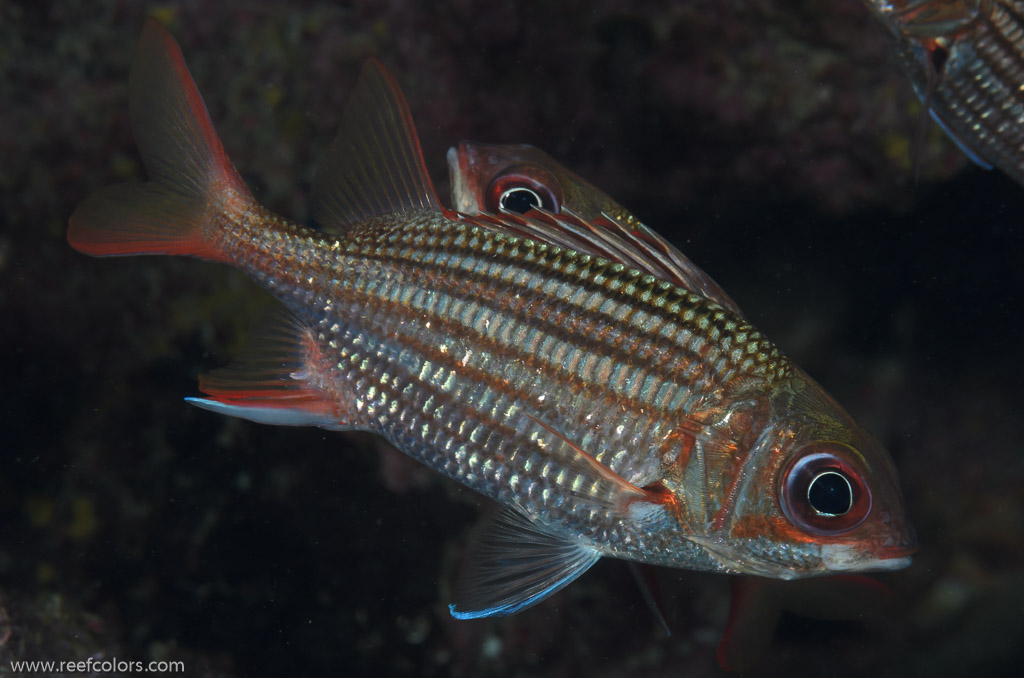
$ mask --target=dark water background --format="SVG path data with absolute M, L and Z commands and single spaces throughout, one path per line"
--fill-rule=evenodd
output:
M 977 170 L 935 129 L 926 144 L 920 185 L 911 186 L 907 150 L 920 108 L 890 56 L 885 35 L 857 0 L 494 3 L 463 0 L 325 3 L 80 1 L 0 4 L 0 468 L 0 675 L 13 659 L 183 658 L 190 676 L 296 675 L 716 676 L 714 650 L 729 604 L 726 578 L 665 570 L 658 572 L 673 636 L 661 633 L 621 562 L 603 561 L 566 591 L 521 615 L 499 621 L 455 622 L 446 614 L 447 591 L 478 508 L 474 497 L 364 436 L 259 426 L 202 412 L 181 401 L 196 392 L 196 375 L 228 361 L 266 297 L 228 268 L 171 258 L 93 260 L 71 251 L 63 236 L 73 206 L 99 187 L 143 176 L 127 123 L 126 83 L 131 50 L 147 10 L 160 16 L 178 39 L 229 154 L 264 205 L 306 222 L 309 183 L 364 58 L 375 55 L 398 74 L 418 125 L 426 157 L 444 195 L 444 151 L 458 140 L 535 143 L 615 197 L 672 240 L 723 285 L 754 321 L 893 451 L 922 548 L 911 569 L 881 577 L 894 591 L 893 607 L 880 618 L 829 623 L 785 615 L 771 648 L 749 675 L 908 676 L 1015 675 L 1024 657 L 1024 456 L 1021 451 L 1021 314 L 1024 190 L 998 173 Z

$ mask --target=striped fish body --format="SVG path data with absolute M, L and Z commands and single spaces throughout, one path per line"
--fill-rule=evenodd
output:
M 553 215 L 463 215 L 441 207 L 426 172 L 407 107 L 392 77 L 378 63 L 368 63 L 313 187 L 314 212 L 326 229 L 318 231 L 288 222 L 258 206 L 227 159 L 176 45 L 158 23 L 146 24 L 133 60 L 131 98 L 134 132 L 153 182 L 110 187 L 85 201 L 72 216 L 68 236 L 72 246 L 91 255 L 184 254 L 234 265 L 273 292 L 289 312 L 266 326 L 236 363 L 202 378 L 197 406 L 259 422 L 378 432 L 409 455 L 504 506 L 472 551 L 451 612 L 459 618 L 511 613 L 545 598 L 578 577 L 603 554 L 662 565 L 790 578 L 832 571 L 902 567 L 913 547 L 891 461 L 882 448 L 738 313 L 679 284 L 622 262 L 563 247 L 545 234 L 567 226 Z
M 621 520 L 614 496 L 655 485 L 675 474 L 677 484 L 704 464 L 694 455 L 691 468 L 677 468 L 681 449 L 698 434 L 709 446 L 749 449 L 768 410 L 771 388 L 793 377 L 789 362 L 754 329 L 709 300 L 633 269 L 592 256 L 493 231 L 468 219 L 451 219 L 438 213 L 406 213 L 400 222 L 379 221 L 334 241 L 295 226 L 282 231 L 257 231 L 242 223 L 226 244 L 232 262 L 277 294 L 309 330 L 306 353 L 294 362 L 308 370 L 311 387 L 329 394 L 342 427 L 375 431 L 421 461 L 489 497 L 566 526 L 610 553 L 662 564 L 682 565 L 678 549 L 694 552 L 690 530 L 647 534 L 640 525 Z M 723 493 L 702 486 L 675 505 L 684 521 L 706 536 L 706 515 L 722 509 Z M 579 460 L 569 443 L 589 452 L 596 464 Z M 728 469 L 709 469 L 721 484 L 730 480 Z M 602 478 L 600 465 L 629 484 Z M 699 565 L 720 568 L 703 558 Z
M 998 167 L 1019 183 L 1024 184 L 1024 1 L 1015 0 L 866 0 L 870 8 L 889 29 L 896 42 L 899 59 L 930 114 L 971 159 L 983 167 Z

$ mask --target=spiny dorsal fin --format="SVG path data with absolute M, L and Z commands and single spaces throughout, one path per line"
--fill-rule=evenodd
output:
M 319 166 L 312 188 L 313 216 L 326 230 L 338 233 L 350 226 L 378 216 L 405 211 L 441 209 L 434 187 L 427 172 L 419 142 L 407 104 L 393 75 L 374 58 L 366 63 L 344 112 L 337 135 Z
M 630 227 L 606 214 L 589 221 L 564 206 L 558 214 L 535 208 L 521 214 L 506 212 L 496 215 L 481 213 L 471 217 L 486 227 L 493 230 L 601 257 L 636 269 L 710 299 L 742 318 L 743 314 L 738 306 L 718 284 L 674 246 L 657 233 L 640 222 L 634 222 Z
M 564 167 L 541 149 L 525 144 L 481 144 L 463 141 L 448 151 L 447 158 L 451 180 L 452 204 L 465 215 L 493 221 L 489 226 L 500 231 L 604 258 L 639 270 L 705 297 L 742 317 L 739 308 L 718 284 L 674 246 L 594 185 Z M 531 209 L 507 208 L 503 199 L 515 190 L 524 190 L 533 197 L 527 201 Z

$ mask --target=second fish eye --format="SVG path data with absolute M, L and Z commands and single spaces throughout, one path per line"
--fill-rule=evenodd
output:
M 528 187 L 520 187 L 509 188 L 502 192 L 498 201 L 499 206 L 502 210 L 522 214 L 533 208 L 540 208 L 543 202 L 538 193 Z
M 558 181 L 551 172 L 540 166 L 531 164 L 522 164 L 508 167 L 491 179 L 482 197 L 484 210 L 494 214 L 504 213 L 523 214 L 532 209 L 544 210 L 555 214 L 559 213 L 561 202 L 561 192 Z

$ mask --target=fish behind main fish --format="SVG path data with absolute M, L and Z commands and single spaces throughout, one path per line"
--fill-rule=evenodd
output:
M 563 166 L 542 150 L 528 144 L 511 144 L 499 145 L 464 142 L 448 150 L 447 159 L 455 209 L 468 215 L 509 213 L 522 214 L 532 207 L 564 218 L 545 230 L 541 224 L 532 224 L 526 235 L 540 238 L 574 250 L 602 256 L 637 268 L 715 301 L 737 315 L 742 315 L 737 305 L 717 283 L 680 251 L 640 221 L 628 210 L 605 193 Z
M 273 214 L 258 204 L 228 159 L 176 43 L 156 21 L 148 20 L 133 55 L 129 92 L 133 130 L 151 181 L 106 188 L 84 201 L 71 216 L 67 239 L 77 250 L 96 256 L 175 253 L 233 265 L 267 288 L 289 312 L 260 335 L 235 363 L 199 379 L 205 396 L 188 400 L 201 408 L 262 423 L 375 432 L 417 460 L 496 501 L 504 508 L 472 550 L 472 565 L 456 593 L 451 614 L 463 618 L 514 613 L 557 592 L 605 556 L 661 565 L 790 579 L 834 572 L 905 567 L 915 547 L 892 461 L 882 447 L 745 319 L 715 301 L 615 258 L 643 246 L 648 237 L 596 243 L 611 259 L 557 245 L 570 220 L 545 215 L 464 215 L 441 206 L 426 170 L 410 113 L 394 78 L 374 60 L 365 67 L 311 190 L 315 214 L 325 230 L 310 229 Z M 585 230 L 569 235 L 587 246 Z

